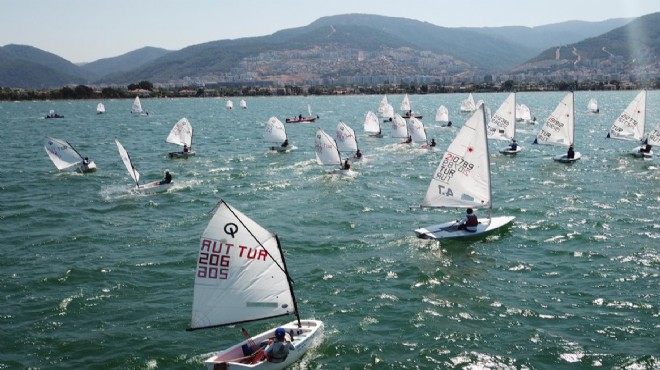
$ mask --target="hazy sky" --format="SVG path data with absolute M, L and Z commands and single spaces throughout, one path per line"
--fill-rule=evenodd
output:
M 596 21 L 624 17 L 635 17 L 660 11 L 660 1 L 656 0 L 408 0 L 401 1 L 383 0 L 181 0 L 0 0 L 0 46 L 11 44 L 30 45 L 58 55 L 73 62 L 89 62 L 104 58 L 117 56 L 145 46 L 177 50 L 187 46 L 216 40 L 268 35 L 282 29 L 304 26 L 323 16 L 353 13 L 361 13 L 410 18 L 446 27 L 490 27 L 515 25 L 536 26 L 572 20 Z

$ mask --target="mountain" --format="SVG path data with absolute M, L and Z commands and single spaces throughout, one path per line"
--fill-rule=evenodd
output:
M 91 80 L 95 76 L 76 65 L 56 55 L 31 46 L 10 44 L 0 48 L 0 86 L 5 86 L 23 88 L 47 88 L 60 87 L 67 84 L 81 84 Z
M 153 61 L 170 52 L 171 51 L 165 49 L 152 47 L 145 47 L 119 56 L 102 59 L 82 65 L 81 68 L 93 74 L 102 77 L 110 75 L 129 71 Z
M 623 26 L 610 31 L 599 36 L 590 38 L 573 44 L 549 48 L 516 69 L 517 71 L 550 70 L 582 68 L 595 69 L 617 64 L 617 68 L 622 69 L 626 67 L 642 67 L 646 65 L 657 65 L 660 54 L 660 12 L 640 17 Z

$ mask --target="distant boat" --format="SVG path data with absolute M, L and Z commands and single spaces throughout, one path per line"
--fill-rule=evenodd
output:
M 130 176 L 136 184 L 137 190 L 142 193 L 154 193 L 167 191 L 173 184 L 173 182 L 164 183 L 161 181 L 156 181 L 142 185 L 139 183 L 140 175 L 136 168 L 133 165 L 130 156 L 119 141 L 115 139 L 116 144 L 121 158 Z
M 227 100 L 226 103 L 226 108 L 230 110 L 233 109 L 233 102 L 231 100 Z
M 292 148 L 288 141 L 288 138 L 284 124 L 280 120 L 273 116 L 269 120 L 266 125 L 264 136 L 264 140 L 269 143 L 278 144 L 270 147 L 270 150 L 280 152 L 290 151 Z
M 364 127 L 364 131 L 368 133 L 370 137 L 383 137 L 380 124 L 380 120 L 374 112 L 370 111 L 365 115 Z
M 536 119 L 535 117 L 533 118 L 530 111 L 529 107 L 524 104 L 517 104 L 516 107 L 516 120 L 520 122 L 526 122 L 524 123 L 534 124 L 536 123 Z
M 45 144 L 45 149 L 48 155 L 51 160 L 59 170 L 67 169 L 75 167 L 77 171 L 83 173 L 94 172 L 97 168 L 94 162 L 88 162 L 87 157 L 83 158 L 81 154 L 70 144 L 66 141 L 50 137 L 46 137 Z
M 512 222 L 516 217 L 509 216 L 491 217 L 492 211 L 492 196 L 490 166 L 490 156 L 488 150 L 485 109 L 482 104 L 464 124 L 442 157 L 438 166 L 434 173 L 420 207 L 437 208 L 488 208 L 488 217 L 478 218 L 478 224 L 475 231 L 469 231 L 459 227 L 459 222 L 452 221 L 416 229 L 415 233 L 419 238 L 430 239 L 457 238 L 475 236 L 498 229 Z
M 392 138 L 402 138 L 409 139 L 410 137 L 408 130 L 408 126 L 406 120 L 400 115 L 395 113 L 391 123 L 392 133 Z M 411 142 L 405 142 L 410 143 Z
M 183 150 L 168 153 L 169 158 L 187 158 L 196 154 L 192 149 L 193 129 L 187 118 L 183 117 L 174 125 L 166 139 L 166 142 L 181 146 L 183 147 Z
M 339 152 L 348 152 L 353 153 L 352 159 L 361 159 L 361 153 L 359 156 L 358 153 L 360 153 L 356 136 L 354 130 L 341 120 L 336 129 L 336 142 Z
M 516 122 L 515 114 L 516 112 L 516 97 L 515 93 L 511 93 L 500 106 L 495 113 L 490 119 L 487 126 L 487 137 L 490 139 L 515 142 Z M 507 154 L 517 154 L 523 149 L 516 144 L 514 150 L 511 145 L 500 149 L 500 153 Z
M 660 134 L 651 132 L 648 137 L 644 140 L 645 125 L 646 117 L 646 90 L 643 90 L 632 100 L 626 108 L 614 122 L 606 137 L 626 141 L 639 141 L 641 145 L 633 149 L 630 153 L 637 157 L 650 158 L 654 155 L 650 146 L 657 145 L 660 140 Z
M 390 104 L 389 103 L 386 95 L 384 95 L 379 104 L 378 111 L 379 113 L 383 114 L 385 110 L 385 107 Z
M 303 117 L 301 113 L 298 117 L 290 118 L 286 118 L 285 121 L 287 123 L 297 123 L 314 122 L 316 119 L 320 119 L 318 115 L 314 115 L 312 114 L 311 105 L 308 104 L 308 112 L 309 116 L 307 117 Z
M 189 331 L 267 320 L 290 315 L 296 316 L 294 320 L 252 336 L 245 329 L 241 330 L 246 339 L 206 359 L 205 364 L 209 370 L 218 369 L 282 369 L 291 365 L 322 340 L 323 322 L 319 320 L 301 320 L 296 299 L 293 290 L 293 281 L 289 274 L 279 237 L 264 228 L 235 208 L 220 200 L 213 211 L 213 215 L 202 235 L 199 243 L 192 302 L 192 316 Z M 268 360 L 261 343 L 266 343 L 280 331 L 284 331 L 282 339 L 291 342 L 294 348 L 279 362 Z
M 476 110 L 477 109 L 477 105 L 472 94 L 473 93 L 469 93 L 468 97 L 464 100 L 461 102 L 460 109 L 461 112 L 472 112 Z
M 239 107 L 242 109 L 247 109 L 247 104 L 245 100 L 241 99 L 239 103 Z
M 440 123 L 442 125 L 440 126 L 444 126 L 448 127 L 452 125 L 451 121 L 449 119 L 449 114 L 448 109 L 443 105 L 439 105 L 441 106 L 437 109 L 435 117 L 435 121 Z
M 411 117 L 407 123 L 408 127 L 408 132 L 412 142 L 419 143 L 423 143 L 421 147 L 428 147 L 428 141 L 426 132 L 423 124 L 418 118 Z
M 105 107 L 103 103 L 98 103 L 97 108 L 97 114 L 102 114 L 106 112 L 106 111 Z
M 64 116 L 62 115 L 57 114 L 54 110 L 50 110 L 48 115 L 45 116 L 46 119 L 55 118 L 64 118 Z
M 574 130 L 575 126 L 574 115 L 574 96 L 573 92 L 569 92 L 562 100 L 548 118 L 539 132 L 536 137 L 534 144 L 541 144 L 568 147 L 569 151 L 565 154 L 558 155 L 552 158 L 558 162 L 570 163 L 581 159 L 581 153 L 573 151 L 574 143 Z
M 420 119 L 423 117 L 420 115 L 413 115 L 410 100 L 408 94 L 405 94 L 401 104 L 400 109 L 403 113 L 401 114 L 402 118 L 408 119 L 414 117 Z
M 334 138 L 327 134 L 324 130 L 317 128 L 314 144 L 315 144 L 315 148 L 317 163 L 324 166 L 337 166 L 337 168 L 329 173 L 335 174 L 350 175 L 352 171 L 349 169 L 344 168 L 339 150 L 336 142 Z
M 384 122 L 388 122 L 392 120 L 394 116 L 394 109 L 392 105 L 390 104 L 386 104 L 384 108 L 382 114 L 383 119 L 384 117 Z
M 139 96 L 136 96 L 132 105 L 131 112 L 131 113 L 136 114 L 142 115 L 143 116 L 148 115 L 148 112 L 143 111 L 143 110 Z
M 599 113 L 599 109 L 597 100 L 593 98 L 591 98 L 588 103 L 587 108 L 591 113 Z

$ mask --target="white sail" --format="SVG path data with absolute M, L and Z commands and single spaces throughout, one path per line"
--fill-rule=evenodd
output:
M 116 138 L 115 141 L 122 160 L 129 174 L 133 179 L 139 187 L 139 182 L 140 176 L 139 172 L 133 167 L 130 157 L 120 142 Z
M 231 100 L 227 100 L 226 103 L 226 108 L 229 109 L 233 109 L 233 102 Z
M 660 145 L 660 123 L 658 123 L 655 127 L 648 135 L 646 140 L 647 144 L 652 145 Z
M 132 105 L 131 113 L 142 113 L 143 111 L 139 97 L 137 95 Z
M 393 118 L 394 116 L 394 110 L 392 105 L 391 104 L 387 104 L 384 109 L 382 113 L 382 117 L 385 118 Z
M 443 105 L 441 105 L 436 112 L 435 119 L 436 122 L 448 122 L 449 120 L 449 113 L 447 108 Z
M 458 207 L 485 208 L 491 206 L 491 199 L 489 157 L 486 133 L 485 111 L 482 104 L 465 123 L 442 157 L 441 161 L 434 174 L 422 204 L 425 207 L 448 207 L 453 208 Z
M 59 170 L 65 169 L 77 165 L 83 161 L 82 157 L 68 142 L 50 137 L 46 137 L 45 144 L 45 149 L 48 155 L 51 160 Z
M 531 112 L 529 108 L 529 107 L 524 104 L 519 104 L 521 105 L 516 105 L 516 120 L 521 121 L 528 122 L 532 120 Z
M 193 129 L 187 118 L 183 117 L 173 127 L 166 139 L 166 142 L 182 146 L 186 145 L 190 148 L 192 145 Z
M 513 139 L 515 135 L 515 121 L 516 123 L 515 115 L 516 109 L 515 94 L 511 93 L 500 106 L 492 117 L 491 117 L 487 126 L 487 136 L 489 139 L 502 140 L 508 141 Z
M 391 125 L 393 132 L 391 137 L 398 138 L 407 138 L 409 135 L 406 121 L 402 116 L 398 114 L 394 114 L 392 121 L 392 125 Z
M 344 123 L 340 121 L 336 129 L 336 142 L 339 152 L 353 152 L 358 150 L 358 146 L 357 141 L 354 130 Z
M 335 140 L 322 129 L 318 128 L 315 138 L 315 147 L 317 163 L 321 165 L 341 165 L 341 157 L 336 144 Z
M 384 95 L 379 104 L 378 111 L 380 114 L 384 113 L 385 109 L 386 106 L 390 104 L 389 103 L 386 95 Z
M 102 103 L 98 103 L 97 108 L 97 112 L 100 113 L 104 113 L 106 111 L 105 108 L 104 104 Z
M 408 123 L 408 131 L 411 137 L 413 142 L 420 142 L 427 143 L 427 137 L 423 123 L 417 118 L 411 117 Z
M 574 144 L 574 124 L 573 93 L 569 92 L 562 100 L 548 118 L 537 135 L 534 143 L 541 144 L 552 145 L 569 147 Z
M 296 307 L 291 290 L 284 260 L 277 237 L 236 209 L 221 200 L 200 241 L 195 277 L 192 310 L 191 329 L 198 329 L 282 316 L 294 313 Z
M 374 112 L 370 111 L 366 113 L 366 115 L 364 123 L 364 131 L 368 133 L 370 133 L 377 134 L 381 132 L 380 123 L 379 119 Z
M 287 138 L 285 127 L 280 120 L 273 116 L 269 120 L 266 125 L 264 136 L 264 140 L 267 142 L 282 144 Z
M 588 103 L 587 106 L 588 110 L 591 112 L 595 113 L 599 111 L 597 99 L 591 98 Z
M 314 116 L 312 114 L 311 104 L 308 104 L 308 111 L 309 117 L 310 117 Z
M 405 94 L 405 95 L 401 103 L 400 110 L 406 112 L 411 110 L 411 106 L 408 94 Z
M 245 109 L 247 109 L 247 104 L 245 100 L 243 99 L 241 99 L 239 103 L 240 108 Z
M 640 141 L 643 139 L 645 127 L 646 105 L 646 91 L 644 90 L 639 93 L 629 104 L 627 107 L 614 122 L 607 136 L 609 138 L 631 141 Z
M 460 108 L 461 112 L 471 112 L 477 109 L 477 105 L 475 102 L 473 95 L 469 92 L 468 98 L 462 101 L 461 104 Z

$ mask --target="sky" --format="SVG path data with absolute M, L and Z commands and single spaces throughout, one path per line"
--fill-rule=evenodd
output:
M 615 18 L 632 18 L 660 11 L 660 1 L 656 0 L 408 0 L 401 1 L 385 0 L 116 0 L 0 0 L 0 46 L 11 44 L 29 45 L 55 54 L 75 63 L 91 62 L 99 59 L 113 57 L 147 46 L 176 50 L 192 45 L 218 40 L 269 35 L 279 30 L 305 26 L 322 17 L 342 14 L 359 13 L 408 18 L 426 22 L 445 27 L 467 27 L 536 26 L 557 23 L 571 20 L 600 21 Z

